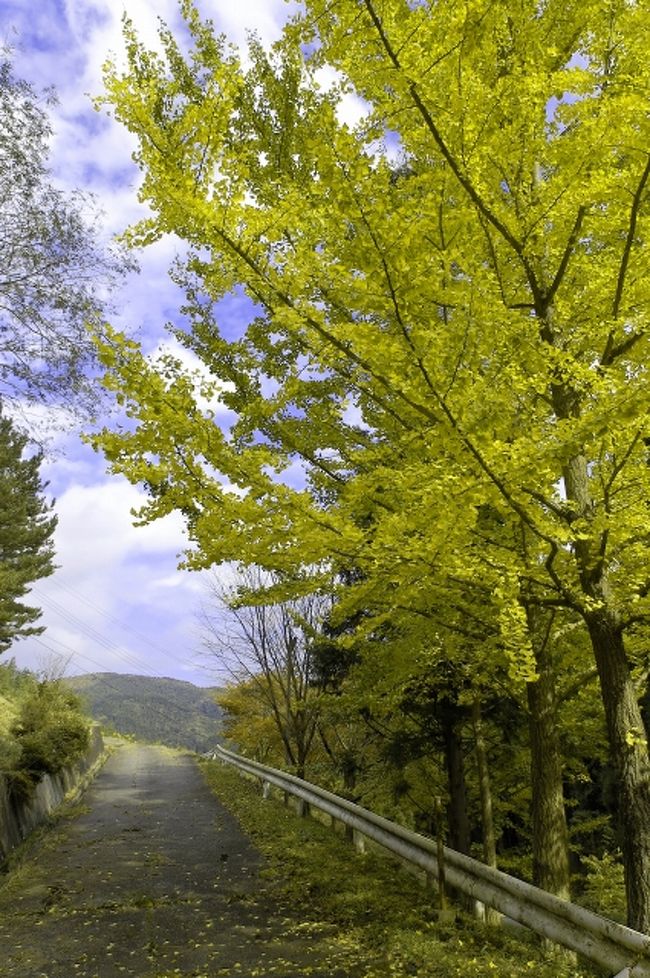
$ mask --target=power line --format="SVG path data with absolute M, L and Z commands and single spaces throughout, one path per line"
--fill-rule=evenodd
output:
M 142 662 L 135 656 L 126 650 L 106 639 L 102 634 L 47 596 L 40 594 L 41 600 L 58 614 L 63 621 L 75 628 L 98 645 L 111 653 L 118 659 L 131 666 L 149 672 L 153 677 L 155 674 L 147 663 Z
M 110 613 L 105 611 L 83 594 L 70 586 L 65 584 L 55 577 L 51 580 L 56 586 L 67 592 L 85 604 L 101 616 L 113 622 L 122 628 L 131 632 L 147 644 L 156 651 L 166 656 L 176 663 L 179 661 L 185 661 L 185 664 L 191 664 L 185 660 L 179 660 L 177 655 L 169 651 L 164 647 L 153 641 L 142 632 L 135 628 L 129 623 Z
M 115 655 L 120 659 L 130 665 L 148 672 L 153 676 L 158 674 L 138 656 L 117 643 L 105 637 L 98 629 L 84 621 L 64 606 L 35 586 L 33 589 L 42 601 L 66 622 L 82 632 L 87 637 Z M 193 665 L 190 661 L 178 656 L 174 656 L 170 653 L 164 652 L 175 665 Z M 148 644 L 156 651 L 164 651 L 159 648 L 149 639 Z M 103 613 L 97 609 L 100 614 Z
M 98 667 L 103 670 L 105 666 L 86 654 L 79 652 L 63 642 L 53 637 L 50 637 L 54 642 L 72 653 L 72 656 L 83 659 Z M 39 637 L 34 636 L 33 639 L 39 644 L 55 655 L 61 655 L 54 648 Z M 98 677 L 99 681 L 116 692 L 122 694 L 123 691 L 112 685 L 102 677 Z

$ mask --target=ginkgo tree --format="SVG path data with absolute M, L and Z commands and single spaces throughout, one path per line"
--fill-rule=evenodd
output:
M 188 57 L 164 28 L 162 55 L 148 52 L 127 22 L 128 70 L 107 69 L 107 103 L 138 139 L 143 196 L 153 215 L 128 233 L 135 246 L 173 231 L 194 249 L 179 277 L 186 287 L 191 330 L 178 333 L 216 379 L 197 382 L 172 361 L 154 369 L 136 346 L 118 335 L 101 345 L 108 380 L 134 421 L 127 432 L 104 432 L 95 439 L 114 468 L 151 490 L 143 521 L 179 508 L 185 514 L 194 546 L 191 567 L 233 559 L 281 571 L 286 581 L 301 566 L 360 565 L 366 594 L 374 587 L 386 619 L 400 612 L 418 618 L 439 582 L 486 588 L 497 608 L 499 639 L 493 643 L 517 681 L 535 681 L 537 662 L 531 638 L 530 610 L 566 609 L 584 622 L 598 674 L 620 800 L 629 923 L 650 929 L 650 761 L 633 679 L 641 654 L 626 641 L 629 630 L 650 616 L 647 328 L 647 193 L 650 176 L 647 45 L 649 14 L 635 0 L 417 2 L 399 0 L 308 0 L 270 56 L 253 44 L 248 66 L 189 5 L 182 5 L 195 45 Z M 221 337 L 213 304 L 239 286 L 255 301 L 259 315 L 235 343 Z M 218 428 L 204 402 L 221 384 L 221 398 L 239 419 L 228 433 Z M 488 508 L 519 543 L 512 547 L 482 531 L 481 515 Z M 355 127 L 341 120 L 341 105 L 355 97 L 364 112 Z M 297 490 L 281 474 L 300 458 L 308 481 Z

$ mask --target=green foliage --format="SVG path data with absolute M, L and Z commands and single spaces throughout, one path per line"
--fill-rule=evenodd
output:
M 171 231 L 188 243 L 190 255 L 174 274 L 186 291 L 189 328 L 175 334 L 200 360 L 206 372 L 192 376 L 173 358 L 155 364 L 120 333 L 99 344 L 107 385 L 130 416 L 131 426 L 94 437 L 113 469 L 149 490 L 141 522 L 182 511 L 193 544 L 186 563 L 196 569 L 231 560 L 279 572 L 287 582 L 338 580 L 339 620 L 356 624 L 340 642 L 403 662 L 442 645 L 449 663 L 469 668 L 481 689 L 501 688 L 519 702 L 541 674 L 540 649 L 545 646 L 545 687 L 569 690 L 563 712 L 595 735 L 602 755 L 602 726 L 589 705 L 572 712 L 569 669 L 584 666 L 578 653 L 553 644 L 553 613 L 590 636 L 584 651 L 596 662 L 621 810 L 630 924 L 650 929 L 650 762 L 632 674 L 647 668 L 647 644 L 627 640 L 629 630 L 650 621 L 647 534 L 649 408 L 647 307 L 650 70 L 645 52 L 649 13 L 643 4 L 614 1 L 473 4 L 308 0 L 269 54 L 256 43 L 242 60 L 184 3 L 195 50 L 185 58 L 168 30 L 161 30 L 159 54 L 148 51 L 127 23 L 127 68 L 107 68 L 107 103 L 136 139 L 150 217 L 128 232 L 131 243 L 144 246 Z M 235 341 L 219 331 L 218 301 L 239 288 L 255 303 L 257 315 Z M 356 96 L 364 111 L 355 125 L 344 122 L 346 100 Z M 217 400 L 236 416 L 227 431 L 214 424 Z M 299 461 L 305 482 L 297 489 L 288 472 Z M 318 85 L 321 71 L 337 80 L 329 92 Z M 553 770 L 562 773 L 558 747 L 552 745 Z M 590 776 L 572 764 L 571 778 Z
M 14 659 L 12 658 L 0 666 L 0 695 L 9 703 L 14 700 L 19 694 L 32 688 L 34 680 L 33 674 L 26 670 L 19 669 Z
M 43 773 L 54 773 L 82 754 L 88 745 L 88 721 L 79 713 L 80 703 L 72 695 L 62 691 L 54 684 L 40 684 L 34 693 L 24 701 L 12 729 L 21 747 L 21 767 L 37 776 Z
M 0 703 L 4 704 L 3 714 L 4 722 L 0 726 L 0 743 L 2 762 L 2 772 L 8 779 L 10 788 L 15 797 L 28 798 L 43 774 L 55 774 L 83 755 L 89 744 L 89 721 L 82 711 L 80 700 L 60 681 L 40 681 L 31 673 L 17 670 L 14 663 L 0 667 Z
M 216 701 L 223 712 L 223 735 L 230 742 L 248 756 L 272 766 L 282 766 L 286 761 L 285 752 L 274 716 L 266 698 L 260 690 L 259 683 L 254 680 L 233 684 L 229 684 L 217 694 Z
M 30 583 L 52 573 L 54 553 L 52 539 L 57 519 L 51 512 L 51 506 L 43 498 L 44 486 L 40 478 L 39 470 L 42 459 L 40 454 L 26 455 L 27 437 L 19 432 L 8 418 L 2 415 L 0 406 L 0 653 L 6 650 L 16 638 L 40 633 L 43 629 L 33 624 L 40 615 L 40 610 L 23 603 L 22 599 L 28 592 Z
M 372 854 L 360 855 L 333 830 L 312 819 L 300 819 L 273 797 L 263 802 L 255 785 L 229 767 L 206 761 L 202 770 L 223 804 L 233 812 L 268 860 L 268 875 L 277 889 L 279 898 L 301 907 L 305 932 L 332 927 L 333 939 L 340 948 L 339 966 L 345 960 L 350 972 L 369 978 L 400 978 L 404 976 L 476 978 L 523 978 L 534 974 L 538 978 L 578 978 L 580 972 L 557 961 L 546 960 L 535 945 L 518 943 L 498 930 L 488 929 L 461 913 L 458 926 L 436 922 L 435 897 L 408 873 L 396 870 L 393 861 Z
M 172 359 L 157 368 L 118 335 L 102 349 L 108 384 L 129 407 L 135 429 L 96 438 L 115 468 L 151 487 L 144 519 L 182 508 L 195 543 L 194 566 L 230 559 L 289 569 L 333 557 L 361 567 L 364 575 L 349 597 L 421 633 L 428 617 L 449 617 L 432 590 L 442 584 L 488 593 L 498 642 L 493 649 L 519 681 L 535 674 L 521 598 L 523 588 L 538 601 L 555 598 L 588 615 L 598 607 L 604 573 L 623 613 L 645 614 L 643 525 L 650 479 L 642 440 L 647 409 L 644 345 L 645 278 L 632 272 L 643 259 L 644 192 L 648 175 L 641 131 L 649 77 L 637 43 L 647 15 L 621 2 L 610 17 L 593 2 L 569 9 L 555 0 L 537 17 L 524 5 L 515 17 L 499 2 L 480 21 L 448 1 L 432 10 L 397 0 L 381 6 L 312 2 L 270 55 L 253 45 L 248 68 L 193 15 L 189 18 L 197 52 L 185 62 L 168 32 L 161 34 L 163 55 L 153 55 L 127 27 L 129 69 L 107 74 L 108 98 L 116 114 L 138 139 L 144 191 L 154 215 L 130 232 L 134 243 L 145 244 L 171 229 L 197 250 L 178 275 L 187 292 L 192 328 L 180 337 L 209 367 L 214 383 L 189 377 Z M 210 314 L 211 305 L 239 285 L 262 310 L 241 339 L 228 344 Z M 238 417 L 229 435 L 218 430 L 197 394 L 219 397 Z M 336 118 L 344 90 L 365 99 L 369 114 L 353 129 Z M 309 494 L 290 490 L 273 478 L 299 457 L 307 470 Z M 314 75 L 324 65 L 341 73 L 341 86 L 323 94 Z M 403 157 L 396 167 L 376 143 L 398 136 Z M 592 565 L 603 546 L 597 581 L 585 590 L 579 567 Z M 488 507 L 504 530 L 491 540 L 478 516 Z M 615 28 L 625 54 L 607 58 L 607 39 Z M 570 473 L 572 508 L 564 505 L 557 483 Z M 560 91 L 564 97 L 551 121 L 546 112 Z M 308 58 L 300 46 L 316 37 L 320 40 Z M 626 555 L 627 573 L 608 551 Z M 267 397 L 263 377 L 271 379 L 276 393 Z
M 88 712 L 96 721 L 121 734 L 134 736 L 138 739 L 201 752 L 209 750 L 220 738 L 221 711 L 214 701 L 214 690 L 199 688 L 190 683 L 172 679 L 104 673 L 67 678 L 64 683 L 79 696 Z
M 590 909 L 621 923 L 626 923 L 626 907 L 623 865 L 619 853 L 614 855 L 606 852 L 602 857 L 592 856 L 583 856 L 581 861 L 586 874 L 582 881 L 582 891 L 580 895 L 580 903 Z
M 11 728 L 17 716 L 21 697 L 27 694 L 32 688 L 34 679 L 29 673 L 19 671 L 13 659 L 0 667 L 0 757 L 2 761 L 0 773 L 5 773 L 15 767 L 20 755 L 20 747 L 15 737 L 11 732 Z
M 0 770 L 0 774 L 2 774 L 15 769 L 21 754 L 21 748 L 16 738 L 10 732 L 4 733 L 0 733 L 0 757 L 2 757 L 2 767 Z
M 44 774 L 55 774 L 84 754 L 89 742 L 89 720 L 82 714 L 80 700 L 65 687 L 61 681 L 35 683 L 31 691 L 21 699 L 19 709 L 10 730 L 21 752 L 14 764 L 11 781 L 14 792 L 20 795 L 28 794 Z

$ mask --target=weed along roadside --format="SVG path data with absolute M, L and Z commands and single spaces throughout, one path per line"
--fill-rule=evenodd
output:
M 487 907 L 497 911 L 510 923 L 523 925 L 544 941 L 554 956 L 573 961 L 579 957 L 590 966 L 603 969 L 606 976 L 615 973 L 615 978 L 650 978 L 650 936 L 556 896 L 519 878 L 504 873 L 452 848 L 444 846 L 440 829 L 435 841 L 303 779 L 217 746 L 208 756 L 232 766 L 249 778 L 261 782 L 263 798 L 267 798 L 272 787 L 280 791 L 286 803 L 291 798 L 300 814 L 316 810 L 331 824 L 343 824 L 355 841 L 365 848 L 365 839 L 379 845 L 379 852 L 388 853 L 412 871 L 424 873 L 426 884 L 435 883 L 438 900 L 438 920 L 453 918 L 455 912 L 448 906 L 446 896 L 448 883 L 453 885 L 460 905 L 475 912 L 490 922 Z
M 349 974 L 372 978 L 383 976 L 427 978 L 520 978 L 578 978 L 595 973 L 544 953 L 533 939 L 516 939 L 501 930 L 488 928 L 460 910 L 453 917 L 439 914 L 436 895 L 416 882 L 407 872 L 396 871 L 395 863 L 370 851 L 360 852 L 330 827 L 313 818 L 298 818 L 293 810 L 268 793 L 264 799 L 258 782 L 217 761 L 205 760 L 201 763 L 208 784 L 237 819 L 267 860 L 262 874 L 284 904 L 300 908 L 302 933 L 329 934 L 333 944 L 339 948 Z

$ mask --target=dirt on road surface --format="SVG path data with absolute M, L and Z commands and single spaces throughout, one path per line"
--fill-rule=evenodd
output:
M 64 818 L 5 881 L 0 879 L 0 978 L 217 978 L 221 976 L 261 976 L 347 978 L 347 974 L 332 961 L 325 942 L 314 944 L 299 935 L 299 909 L 279 906 L 261 873 L 264 861 L 233 818 L 209 790 L 192 757 L 154 746 L 126 745 L 111 756 L 85 796 L 76 816 Z

